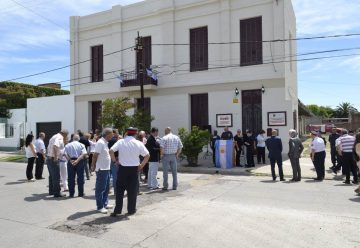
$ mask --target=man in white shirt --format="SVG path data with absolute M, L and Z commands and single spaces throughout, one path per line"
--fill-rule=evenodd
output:
M 138 132 L 137 128 L 127 128 L 127 137 L 116 142 L 110 150 L 111 159 L 113 163 L 118 163 L 119 165 L 116 189 L 116 206 L 111 216 L 115 217 L 122 212 L 124 191 L 127 190 L 128 206 L 128 215 L 136 214 L 136 205 L 137 197 L 139 189 L 139 173 L 144 167 L 148 161 L 150 157 L 149 152 L 143 143 L 135 139 Z M 114 153 L 118 150 L 118 162 L 116 159 Z M 144 157 L 143 161 L 140 164 L 140 155 Z
M 100 213 L 106 214 L 108 212 L 107 209 L 114 207 L 108 204 L 108 197 L 110 182 L 110 170 L 111 158 L 109 153 L 108 142 L 112 139 L 113 135 L 113 130 L 110 128 L 104 128 L 101 139 L 99 139 L 95 146 L 95 149 L 92 160 L 91 171 L 96 171 L 96 178 L 95 193 L 97 209 Z
M 319 181 L 323 181 L 325 176 L 325 164 L 324 166 L 326 154 L 325 149 L 325 145 L 324 140 L 320 137 L 318 136 L 318 132 L 314 131 L 311 132 L 313 141 L 312 140 L 311 147 L 311 158 L 314 164 L 317 175 L 317 177 L 313 180 Z
M 81 137 L 76 133 L 73 137 L 73 142 L 68 143 L 65 147 L 65 155 L 67 159 L 68 185 L 69 193 L 70 197 L 74 197 L 75 189 L 75 177 L 77 177 L 78 193 L 79 198 L 84 196 L 84 175 L 86 163 L 87 161 L 85 160 L 87 153 L 85 146 L 79 142 Z
M 37 155 L 36 163 L 35 176 L 36 180 L 46 179 L 42 176 L 43 172 L 43 168 L 46 156 L 46 150 L 44 142 L 45 137 L 45 133 L 41 132 L 39 134 L 39 138 L 36 140 L 34 144 L 36 149 Z
M 163 190 L 167 190 L 168 188 L 168 173 L 169 167 L 171 168 L 173 179 L 173 185 L 172 190 L 176 190 L 178 185 L 177 174 L 177 160 L 178 160 L 182 150 L 183 146 L 183 145 L 180 139 L 177 135 L 172 134 L 170 126 L 165 129 L 165 136 L 161 139 L 160 146 L 160 156 L 162 160 L 163 170 Z
M 56 134 L 50 139 L 48 147 L 48 151 L 47 164 L 49 172 L 49 195 L 53 195 L 55 197 L 62 197 L 66 196 L 65 194 L 61 194 L 60 181 L 60 169 L 59 165 L 60 151 L 64 146 L 64 140 L 68 135 L 68 131 L 64 129 L 57 134 Z

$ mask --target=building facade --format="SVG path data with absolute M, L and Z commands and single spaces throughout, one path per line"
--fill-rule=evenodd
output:
M 148 0 L 127 6 L 116 5 L 110 10 L 82 17 L 75 16 L 70 18 L 71 34 L 71 64 L 76 65 L 71 67 L 71 92 L 75 97 L 75 129 L 88 130 L 98 128 L 97 120 L 102 101 L 108 98 L 129 97 L 136 103 L 140 97 L 137 63 L 157 73 L 157 79 L 144 75 L 146 109 L 155 117 L 152 125 L 163 129 L 170 125 L 175 132 L 182 127 L 189 129 L 194 125 L 220 131 L 227 124 L 234 133 L 238 129 L 251 129 L 255 132 L 272 128 L 279 129 L 280 137 L 287 139 L 289 129 L 297 126 L 298 113 L 296 47 L 296 22 L 294 12 L 290 0 Z M 143 56 L 137 58 L 134 46 L 138 32 L 143 38 Z

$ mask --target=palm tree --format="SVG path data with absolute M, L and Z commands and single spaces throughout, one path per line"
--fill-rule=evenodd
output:
M 351 103 L 347 102 L 341 102 L 336 108 L 336 109 L 335 113 L 337 118 L 347 118 L 349 117 L 351 113 L 357 113 L 358 111 Z

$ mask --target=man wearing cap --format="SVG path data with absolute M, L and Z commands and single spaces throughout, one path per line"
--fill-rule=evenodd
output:
M 339 138 L 340 146 L 340 154 L 342 157 L 343 168 L 346 176 L 346 180 L 343 182 L 346 184 L 350 184 L 350 171 L 353 175 L 353 181 L 351 181 L 355 184 L 358 184 L 358 176 L 357 169 L 355 161 L 353 157 L 353 149 L 355 141 L 355 137 L 348 134 L 348 132 L 345 128 L 342 133 L 343 133 L 343 137 Z
M 272 132 L 272 136 L 268 139 L 265 142 L 267 148 L 269 152 L 268 156 L 270 160 L 272 177 L 274 182 L 276 180 L 275 165 L 276 164 L 278 165 L 280 181 L 285 181 L 283 173 L 282 162 L 282 152 L 283 148 L 281 139 L 277 136 L 277 130 L 273 130 Z
M 46 156 L 46 150 L 44 142 L 45 137 L 45 133 L 41 132 L 40 131 L 38 139 L 34 142 L 36 152 L 37 152 L 36 166 L 35 173 L 35 178 L 36 180 L 45 179 L 42 175 L 43 173 L 43 169 Z
M 68 131 L 64 129 L 59 132 L 59 133 L 54 135 L 49 141 L 48 150 L 47 164 L 49 172 L 49 195 L 53 195 L 55 197 L 62 197 L 66 196 L 65 194 L 61 194 L 60 181 L 60 171 L 59 162 L 60 154 L 60 150 L 64 148 L 64 140 L 68 135 Z
M 91 167 L 91 171 L 96 171 L 96 179 L 95 194 L 97 209 L 100 213 L 106 214 L 110 208 L 114 207 L 108 204 L 108 198 L 110 183 L 110 176 L 111 166 L 110 168 L 111 158 L 109 152 L 108 142 L 112 139 L 113 135 L 113 130 L 110 128 L 105 128 L 102 134 L 102 138 L 98 140 L 96 144 Z
M 168 188 L 168 172 L 170 166 L 170 170 L 171 168 L 173 179 L 173 185 L 171 189 L 176 190 L 178 185 L 177 174 L 177 159 L 179 159 L 183 146 L 182 142 L 178 136 L 173 134 L 170 127 L 165 128 L 165 135 L 162 139 L 160 145 L 161 150 L 160 151 L 160 155 L 162 160 L 163 170 L 163 190 L 167 190 Z
M 73 137 L 73 142 L 68 143 L 65 147 L 65 151 L 64 153 L 67 159 L 68 185 L 69 193 L 70 197 L 74 197 L 75 191 L 75 176 L 77 176 L 78 194 L 79 198 L 84 196 L 84 177 L 85 167 L 87 163 L 85 159 L 87 155 L 87 151 L 85 145 L 79 142 L 81 137 L 76 133 Z
M 131 127 L 127 129 L 127 137 L 116 142 L 110 150 L 111 159 L 113 163 L 118 163 L 119 165 L 116 189 L 116 205 L 114 211 L 111 216 L 115 217 L 122 212 L 124 191 L 127 190 L 128 206 L 127 204 L 128 211 L 128 215 L 136 214 L 136 204 L 139 187 L 139 173 L 144 167 L 148 161 L 150 157 L 149 152 L 143 143 L 135 139 L 138 132 L 137 128 L 131 128 Z M 116 159 L 114 154 L 117 150 L 119 152 L 118 161 Z M 140 162 L 139 156 L 145 157 L 141 163 Z
M 313 180 L 319 181 L 323 181 L 323 180 L 325 176 L 325 164 L 324 166 L 326 154 L 325 149 L 325 144 L 323 139 L 319 137 L 319 135 L 317 131 L 312 131 L 311 134 L 312 134 L 311 153 L 311 159 L 313 162 L 317 175 L 317 177 Z

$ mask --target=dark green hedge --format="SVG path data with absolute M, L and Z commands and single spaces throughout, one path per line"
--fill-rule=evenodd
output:
M 62 90 L 36 86 L 27 84 L 11 82 L 2 82 L 0 85 L 0 117 L 6 117 L 8 113 L 7 112 L 8 109 L 26 108 L 27 100 L 29 98 L 33 98 L 49 96 L 62 95 L 66 95 L 71 93 L 66 90 Z

